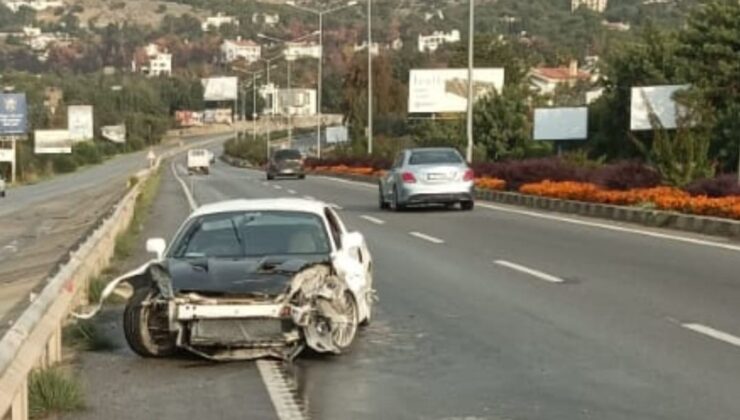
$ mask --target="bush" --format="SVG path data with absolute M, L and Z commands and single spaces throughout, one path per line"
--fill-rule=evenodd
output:
M 52 158 L 52 165 L 54 173 L 69 173 L 74 172 L 77 168 L 77 164 L 75 159 L 70 155 L 59 155 Z
M 96 164 L 101 163 L 103 159 L 96 143 L 92 142 L 84 142 L 78 144 L 74 146 L 73 151 L 73 156 L 78 166 L 82 166 L 92 164 Z
M 536 159 L 475 164 L 473 168 L 477 176 L 484 177 L 491 177 L 504 180 L 508 189 L 518 190 L 521 185 L 531 183 L 539 182 L 544 180 L 557 181 L 583 181 L 588 179 L 590 170 L 584 168 L 580 168 L 559 158 L 540 158 Z
M 687 187 L 686 191 L 695 196 L 702 195 L 713 197 L 723 197 L 727 196 L 740 195 L 740 185 L 738 185 L 738 178 L 737 174 L 726 174 L 714 178 L 699 180 L 694 182 Z
M 626 161 L 604 166 L 595 170 L 591 176 L 592 182 L 612 190 L 626 190 L 638 188 L 651 188 L 657 186 L 661 183 L 661 177 L 659 173 L 653 169 L 635 161 Z
M 50 368 L 46 369 L 33 371 L 29 377 L 28 389 L 29 409 L 30 418 L 42 418 L 50 415 L 68 412 L 78 411 L 84 408 L 84 397 L 78 380 L 58 368 Z

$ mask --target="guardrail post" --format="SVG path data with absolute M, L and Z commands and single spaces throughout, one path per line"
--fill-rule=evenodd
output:
M 19 388 L 13 400 L 12 405 L 10 411 L 10 416 L 6 416 L 5 419 L 16 420 L 28 420 L 28 381 L 26 378 L 23 382 Z
M 46 366 L 52 366 L 57 363 L 61 361 L 62 357 L 62 328 L 60 324 L 51 335 L 47 343 L 46 350 Z

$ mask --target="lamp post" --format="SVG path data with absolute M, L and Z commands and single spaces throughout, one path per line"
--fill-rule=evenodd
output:
M 317 15 L 319 19 L 319 42 L 320 50 L 318 62 L 317 101 L 317 157 L 321 159 L 321 133 L 322 111 L 322 83 L 323 61 L 323 21 L 324 15 L 357 5 L 359 3 L 354 0 L 340 6 L 334 8 L 323 10 L 312 9 L 307 7 L 299 6 L 293 0 L 289 0 L 285 4 L 299 10 Z
M 367 55 L 368 63 L 368 153 L 370 156 L 373 152 L 373 91 L 372 93 L 373 85 L 372 56 L 372 0 L 367 0 L 367 27 L 368 57 Z
M 473 77 L 474 61 L 474 15 L 475 5 L 474 0 L 469 0 L 469 31 L 468 54 L 468 93 L 467 116 L 467 146 L 466 157 L 468 162 L 472 164 L 473 156 L 474 139 L 473 136 L 473 121 L 474 99 L 474 81 Z

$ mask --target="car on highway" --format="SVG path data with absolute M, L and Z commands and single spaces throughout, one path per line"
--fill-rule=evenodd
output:
M 6 196 L 6 188 L 7 188 L 5 179 L 1 176 L 0 177 L 0 198 L 2 198 Z
M 216 156 L 214 152 L 210 150 L 206 150 L 208 154 L 210 164 L 212 165 L 216 163 Z
M 211 157 L 208 150 L 204 149 L 192 149 L 188 150 L 187 157 L 187 170 L 189 175 L 196 173 L 209 174 L 210 172 Z
M 332 207 L 318 201 L 298 199 L 261 199 L 228 201 L 202 206 L 190 215 L 178 230 L 169 246 L 160 238 L 148 239 L 146 250 L 156 255 L 155 260 L 113 281 L 102 294 L 105 299 L 120 282 L 128 282 L 135 290 L 124 311 L 124 331 L 127 342 L 137 354 L 147 357 L 168 356 L 180 348 L 212 360 L 238 360 L 272 357 L 289 360 L 297 355 L 307 346 L 317 352 L 340 354 L 352 345 L 359 325 L 370 323 L 375 294 L 372 285 L 372 258 L 362 234 L 348 231 Z
M 273 152 L 267 165 L 266 172 L 266 176 L 269 181 L 281 176 L 290 177 L 295 177 L 301 179 L 305 179 L 305 169 L 303 156 L 299 150 L 293 149 L 283 149 Z
M 415 148 L 404 150 L 398 154 L 387 174 L 380 179 L 378 184 L 379 200 L 379 208 L 384 209 L 402 210 L 411 205 L 434 204 L 440 204 L 451 206 L 459 203 L 463 210 L 472 210 L 474 206 L 475 191 L 473 170 L 467 164 L 458 151 L 452 148 Z

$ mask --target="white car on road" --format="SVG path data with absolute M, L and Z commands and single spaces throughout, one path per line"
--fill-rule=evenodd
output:
M 371 256 L 363 236 L 357 232 L 348 232 L 340 218 L 331 207 L 318 201 L 295 199 L 229 200 L 200 207 L 182 224 L 169 247 L 162 238 L 147 241 L 147 250 L 155 254 L 157 259 L 111 283 L 103 293 L 105 299 L 121 281 L 129 282 L 135 290 L 124 311 L 124 332 L 130 347 L 144 357 L 162 357 L 182 349 L 213 360 L 238 360 L 271 357 L 290 360 L 306 346 L 320 353 L 342 353 L 353 343 L 359 325 L 370 322 L 374 297 Z

